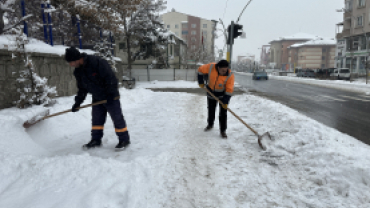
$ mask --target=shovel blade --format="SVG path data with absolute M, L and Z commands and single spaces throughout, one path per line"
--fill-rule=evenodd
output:
M 272 140 L 271 136 L 269 132 L 264 133 L 263 135 L 259 135 L 258 138 L 258 143 L 260 147 L 264 150 L 268 149 L 267 148 L 263 141 L 266 140 Z
M 44 118 L 50 114 L 50 113 L 49 109 L 48 109 L 44 111 L 39 113 L 38 114 L 34 116 L 30 119 L 25 122 L 24 122 L 23 126 L 24 128 L 28 128 L 37 123 L 43 120 Z

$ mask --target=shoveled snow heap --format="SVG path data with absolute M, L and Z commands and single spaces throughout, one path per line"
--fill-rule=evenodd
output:
M 206 97 L 186 93 L 154 92 L 143 88 L 154 84 L 139 82 L 135 90 L 120 89 L 123 112 L 128 125 L 132 143 L 127 150 L 117 153 L 113 151 L 117 141 L 112 122 L 108 116 L 102 148 L 84 152 L 80 147 L 90 139 L 91 117 L 91 109 L 83 109 L 76 113 L 69 113 L 45 120 L 27 130 L 22 128 L 23 122 L 43 108 L 38 107 L 22 110 L 14 108 L 0 110 L 0 178 L 0 207 L 31 208 L 67 207 L 71 208 L 166 207 L 258 207 L 262 208 L 271 207 L 370 207 L 370 150 L 368 146 L 352 138 L 302 115 L 298 112 L 280 104 L 247 94 L 235 96 L 231 99 L 230 108 L 260 133 L 269 131 L 275 140 L 271 142 L 267 151 L 262 151 L 258 146 L 256 136 L 230 114 L 228 118 L 228 140 L 220 139 L 218 125 L 211 132 L 204 132 L 207 116 Z M 53 113 L 72 108 L 74 97 L 63 97 L 49 110 Z M 156 82 L 155 85 L 175 88 L 178 82 Z M 189 86 L 196 86 L 196 82 L 188 82 Z M 92 98 L 88 97 L 86 103 Z

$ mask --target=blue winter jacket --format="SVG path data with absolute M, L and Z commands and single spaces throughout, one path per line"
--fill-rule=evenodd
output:
M 100 57 L 91 55 L 87 55 L 86 53 L 82 53 L 84 60 L 84 65 L 78 68 L 75 68 L 74 73 L 77 83 L 78 91 L 74 101 L 79 104 L 80 104 L 85 100 L 87 93 L 92 93 L 93 102 L 102 100 L 113 99 L 119 95 L 118 88 L 118 82 L 116 77 L 113 71 L 108 62 Z

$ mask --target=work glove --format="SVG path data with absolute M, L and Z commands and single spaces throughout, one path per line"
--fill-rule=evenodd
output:
M 200 88 L 204 88 L 204 84 L 199 84 L 199 86 Z
M 227 110 L 228 106 L 228 104 L 223 104 L 222 107 L 223 108 Z
M 79 111 L 79 109 L 76 109 L 80 107 L 80 104 L 79 103 L 76 103 L 72 106 L 72 110 L 70 111 L 75 112 Z

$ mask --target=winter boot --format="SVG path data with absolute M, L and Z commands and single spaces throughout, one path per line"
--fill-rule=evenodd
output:
M 102 143 L 100 139 L 92 139 L 90 142 L 84 145 L 83 144 L 83 149 L 87 150 L 93 148 L 97 147 L 101 147 L 102 145 Z
M 130 145 L 130 141 L 119 141 L 119 142 L 116 146 L 115 148 L 117 152 L 118 151 L 125 149 L 128 145 L 129 146 Z
M 222 138 L 227 139 L 227 135 L 226 132 L 220 132 Z
M 213 127 L 214 126 L 207 125 L 207 126 L 204 130 L 205 132 L 206 130 L 206 132 L 211 130 Z

